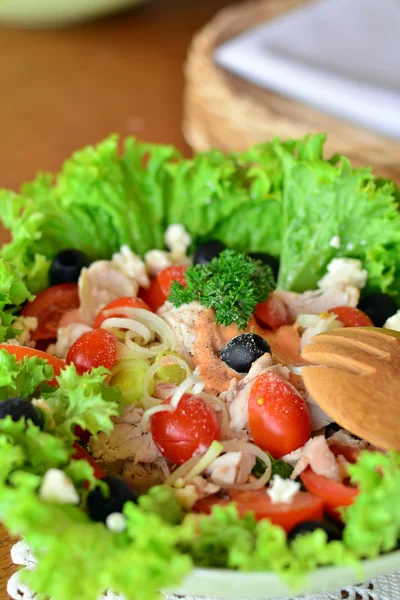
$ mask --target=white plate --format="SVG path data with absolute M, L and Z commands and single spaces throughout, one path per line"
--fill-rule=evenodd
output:
M 238 572 L 220 569 L 195 569 L 185 580 L 179 588 L 173 591 L 174 594 L 192 597 L 221 598 L 234 600 L 244 598 L 265 599 L 296 595 L 321 593 L 336 590 L 391 573 L 400 568 L 400 550 L 363 562 L 363 577 L 350 567 L 324 567 L 310 573 L 305 579 L 301 586 L 293 590 L 278 576 L 269 572 Z

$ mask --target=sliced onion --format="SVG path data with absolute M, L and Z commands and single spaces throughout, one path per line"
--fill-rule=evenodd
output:
M 112 332 L 118 337 L 122 339 L 125 337 L 126 331 L 119 331 L 122 329 L 132 331 L 138 334 L 143 340 L 144 344 L 147 344 L 154 339 L 154 335 L 152 331 L 147 327 L 138 321 L 130 319 L 115 317 L 111 317 L 104 320 L 101 326 L 102 328 L 116 330 Z
M 204 383 L 198 375 L 193 374 L 188 377 L 178 386 L 171 399 L 170 405 L 174 408 L 176 408 L 185 392 L 186 392 L 192 388 L 197 385 L 198 393 L 200 393 L 204 388 Z
M 220 455 L 223 450 L 223 445 L 219 442 L 214 440 L 208 448 L 203 454 L 197 454 L 193 456 L 176 470 L 165 480 L 165 484 L 170 486 L 181 487 L 187 483 L 196 476 L 201 474 L 212 462 L 216 458 Z
M 227 484 L 221 480 L 215 479 L 211 480 L 217 485 L 219 485 L 225 489 L 244 490 L 260 489 L 266 485 L 270 479 L 272 470 L 272 466 L 270 457 L 256 445 L 247 442 L 243 442 L 235 440 L 222 442 L 224 452 L 229 452 L 246 451 L 261 459 L 266 465 L 265 473 L 256 481 L 243 484 Z
M 221 434 L 223 438 L 228 435 L 230 420 L 228 410 L 226 405 L 221 398 L 210 394 L 203 393 L 199 393 L 198 396 L 208 405 L 213 409 L 213 404 L 217 404 L 222 411 Z
M 143 397 L 145 402 L 150 403 L 149 406 L 154 405 L 154 402 L 158 403 L 161 401 L 155 398 L 148 393 L 148 388 L 151 380 L 155 375 L 160 368 L 174 364 L 176 364 L 184 369 L 188 377 L 192 374 L 189 367 L 185 361 L 179 357 L 172 355 L 168 355 L 163 357 L 155 362 L 146 373 L 143 382 Z

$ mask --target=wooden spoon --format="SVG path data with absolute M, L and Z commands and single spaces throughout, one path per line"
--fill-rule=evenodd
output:
M 317 404 L 338 424 L 352 433 L 383 449 L 395 449 L 400 451 L 400 332 L 378 328 L 355 328 L 339 329 L 319 334 L 313 338 L 313 342 L 305 346 L 302 351 L 302 357 L 315 365 L 302 368 L 302 375 L 305 387 Z

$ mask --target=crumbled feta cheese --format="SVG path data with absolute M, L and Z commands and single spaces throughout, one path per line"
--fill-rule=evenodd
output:
M 114 533 L 120 533 L 126 529 L 126 518 L 123 514 L 118 512 L 115 512 L 108 515 L 106 519 L 106 525 L 108 529 Z
M 31 590 L 26 584 L 21 581 L 21 573 L 25 570 L 21 568 L 21 570 L 14 573 L 10 578 L 7 583 L 7 592 L 10 597 L 14 600 L 35 600 L 37 594 Z
M 38 323 L 38 319 L 35 317 L 27 317 L 19 316 L 12 325 L 13 328 L 19 332 L 16 337 L 7 341 L 7 343 L 16 345 L 20 345 L 32 347 L 36 346 L 35 342 L 31 340 L 31 332 L 37 329 Z
M 183 225 L 179 224 L 170 224 L 164 234 L 164 240 L 166 245 L 170 250 L 172 254 L 179 255 L 186 255 L 187 250 L 192 243 L 192 239 L 190 235 L 186 230 Z
M 141 287 L 148 288 L 150 283 L 146 270 L 146 266 L 142 259 L 130 249 L 127 245 L 123 245 L 118 253 L 113 254 L 112 261 L 121 271 L 125 275 L 129 278 L 135 279 Z
M 79 338 L 84 334 L 92 330 L 92 328 L 82 323 L 73 323 L 58 329 L 57 334 L 57 340 L 55 344 L 51 344 L 47 349 L 47 352 L 59 358 L 65 358 L 70 348 L 78 338 Z
M 364 268 L 363 270 L 361 261 L 357 259 L 343 258 L 335 258 L 328 264 L 326 275 L 318 282 L 318 286 L 322 291 L 334 287 L 345 288 L 350 286 L 359 289 L 359 290 L 365 287 L 367 279 L 367 272 Z
M 13 545 L 10 553 L 12 562 L 17 565 L 21 565 L 25 566 L 29 569 L 33 569 L 36 565 L 37 561 L 30 547 L 25 540 L 21 540 Z
M 289 504 L 292 502 L 293 498 L 297 493 L 300 489 L 300 483 L 293 481 L 289 479 L 284 479 L 280 476 L 275 474 L 267 489 L 267 493 L 271 499 L 272 503 L 280 503 L 278 502 Z
M 166 251 L 160 250 L 151 250 L 146 253 L 144 258 L 147 269 L 150 276 L 155 276 L 163 270 L 173 264 L 170 253 Z
M 399 309 L 396 313 L 387 319 L 383 326 L 385 328 L 397 331 L 400 331 L 400 311 Z
M 79 496 L 72 482 L 65 474 L 62 470 L 52 468 L 47 470 L 42 480 L 39 492 L 40 498 L 45 501 L 63 504 L 79 504 Z
M 319 315 L 307 314 L 303 314 L 299 315 L 296 321 L 296 326 L 302 330 L 301 339 L 301 348 L 312 341 L 313 337 L 320 333 L 327 331 L 331 331 L 335 329 L 343 327 L 343 325 L 335 314 L 325 313 L 320 313 Z
M 339 249 L 341 244 L 340 236 L 336 235 L 332 237 L 329 243 L 330 246 L 336 249 Z

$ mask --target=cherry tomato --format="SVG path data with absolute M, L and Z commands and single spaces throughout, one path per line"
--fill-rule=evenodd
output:
M 351 505 L 358 494 L 358 490 L 355 488 L 340 482 L 333 481 L 322 475 L 316 474 L 309 466 L 301 475 L 301 479 L 306 489 L 312 494 L 320 498 L 324 505 L 326 511 L 333 516 L 338 517 L 337 509 L 341 507 Z
M 338 318 L 343 324 L 344 327 L 372 327 L 374 326 L 372 321 L 367 314 L 363 312 L 357 308 L 345 306 L 341 306 L 330 309 L 328 312 L 332 314 L 336 314 Z
M 257 305 L 254 313 L 257 320 L 264 326 L 274 330 L 290 323 L 290 320 L 287 308 L 283 301 L 279 297 L 272 293 L 265 301 Z
M 321 519 L 323 515 L 323 502 L 318 497 L 306 492 L 298 492 L 293 498 L 291 503 L 285 503 L 279 502 L 274 504 L 264 488 L 259 490 L 243 491 L 233 491 L 230 493 L 231 499 L 221 498 L 215 495 L 207 497 L 198 501 L 194 506 L 194 511 L 210 514 L 211 510 L 214 505 L 221 505 L 225 506 L 231 502 L 235 502 L 240 516 L 244 516 L 246 513 L 253 512 L 256 520 L 269 519 L 273 524 L 278 525 L 288 532 L 301 522 Z
M 115 335 L 103 329 L 95 329 L 84 334 L 76 340 L 69 350 L 66 359 L 67 364 L 73 363 L 78 373 L 83 373 L 97 367 L 102 366 L 110 370 L 116 361 L 117 348 Z
M 150 310 L 149 306 L 140 298 L 134 297 L 122 297 L 108 303 L 96 317 L 93 324 L 93 328 L 99 328 L 105 319 L 110 318 L 103 313 L 109 310 L 119 308 L 139 308 L 147 310 Z M 115 314 L 111 315 L 114 317 L 124 318 L 124 315 L 115 310 Z
M 43 339 L 55 339 L 57 336 L 57 330 L 62 316 L 69 310 L 78 308 L 80 303 L 79 300 L 78 287 L 76 283 L 65 283 L 53 286 L 39 293 L 33 301 L 26 304 L 22 310 L 22 316 L 27 317 L 36 317 L 38 320 L 38 326 L 36 330 L 32 332 L 31 337 L 35 341 Z
M 23 346 L 7 344 L 0 344 L 0 349 L 4 349 L 10 354 L 14 355 L 17 361 L 22 360 L 25 356 L 30 357 L 34 357 L 41 358 L 47 361 L 53 369 L 54 373 L 54 378 L 50 381 L 47 382 L 51 385 L 54 386 L 58 385 L 56 378 L 62 372 L 60 371 L 66 367 L 63 361 L 43 351 Z
M 151 430 L 154 441 L 162 454 L 169 461 L 178 465 L 182 464 L 192 457 L 195 452 L 206 450 L 212 442 L 220 437 L 220 428 L 214 412 L 199 398 L 190 394 L 184 394 L 174 412 L 160 412 L 153 415 L 151 425 Z M 162 403 L 170 403 L 169 399 Z
M 250 394 L 248 403 L 250 432 L 256 445 L 269 452 L 276 458 L 280 457 L 304 445 L 311 435 L 311 420 L 309 411 L 305 401 L 295 388 L 287 381 L 273 372 L 267 372 L 258 376 L 253 385 Z
M 74 452 L 71 457 L 71 459 L 78 460 L 85 460 L 93 467 L 94 475 L 97 479 L 103 479 L 106 474 L 93 458 L 79 443 L 76 442 L 73 444 Z
M 139 296 L 150 308 L 155 313 L 164 303 L 166 299 L 165 295 L 161 290 L 157 277 L 151 279 L 149 288 L 140 288 L 139 292 Z
M 157 276 L 160 288 L 166 300 L 169 295 L 171 286 L 174 281 L 177 281 L 186 288 L 186 281 L 185 274 L 187 267 L 183 266 L 173 265 L 162 270 Z

